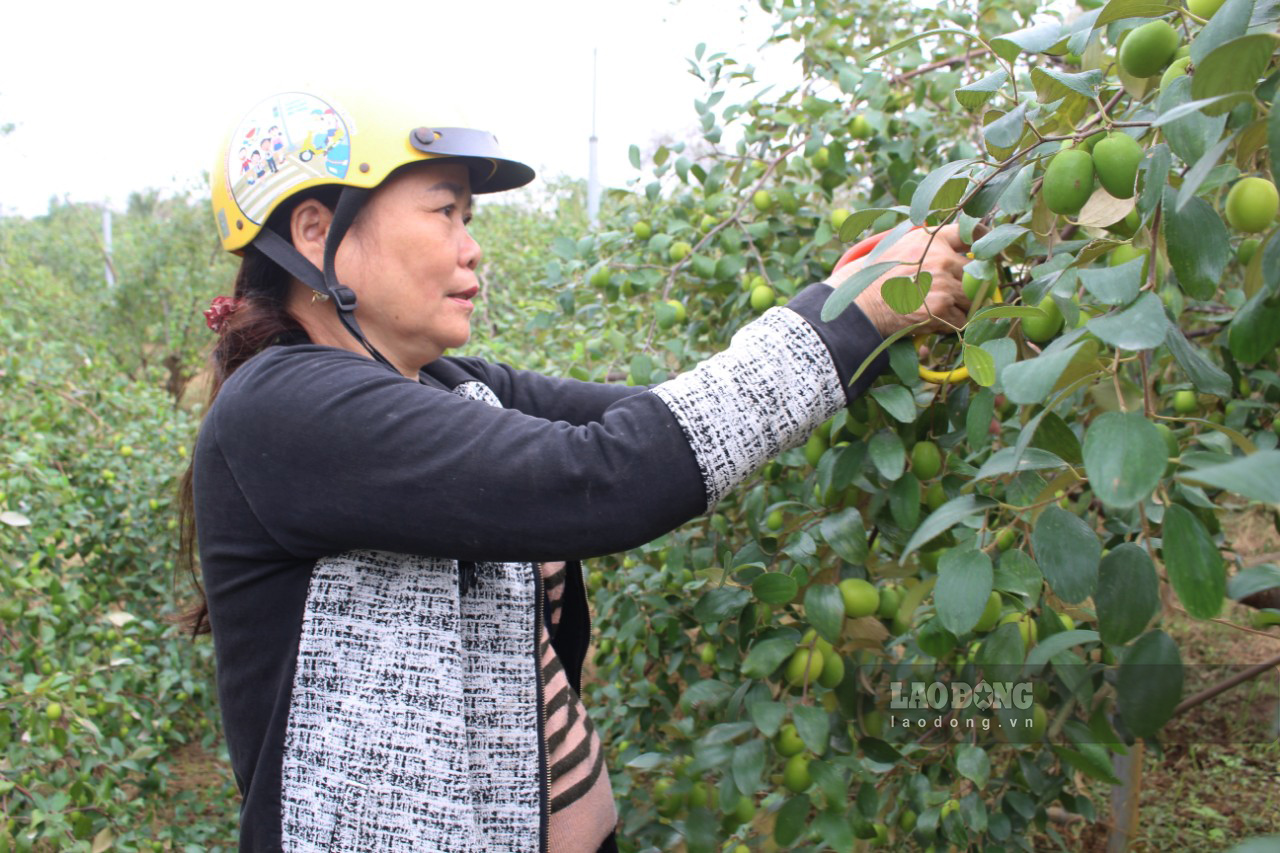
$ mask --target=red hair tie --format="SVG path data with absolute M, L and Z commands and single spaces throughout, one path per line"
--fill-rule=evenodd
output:
M 208 328 L 217 333 L 221 333 L 224 329 L 227 318 L 243 305 L 243 300 L 234 297 L 218 296 L 211 301 L 210 307 L 203 312 Z

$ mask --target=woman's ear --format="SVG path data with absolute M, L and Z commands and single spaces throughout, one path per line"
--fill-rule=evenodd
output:
M 329 209 L 316 199 L 307 199 L 299 204 L 292 212 L 290 224 L 292 243 L 299 252 L 318 268 L 323 269 L 325 242 L 333 214 Z

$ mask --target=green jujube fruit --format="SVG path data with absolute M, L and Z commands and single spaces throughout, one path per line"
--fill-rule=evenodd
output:
M 1037 343 L 1045 343 L 1054 338 L 1062 328 L 1064 321 L 1063 315 L 1051 296 L 1045 296 L 1038 306 L 1045 314 L 1044 318 L 1036 317 L 1023 317 L 1022 322 L 1023 332 L 1027 339 Z
M 1280 196 L 1274 183 L 1262 177 L 1253 176 L 1242 179 L 1232 186 L 1225 203 L 1225 212 L 1228 223 L 1235 229 L 1248 233 L 1258 233 L 1266 230 L 1273 224 L 1280 209 Z
M 1182 41 L 1176 30 L 1165 20 L 1154 20 L 1129 32 L 1120 47 L 1118 56 L 1119 62 L 1124 71 L 1134 77 L 1143 78 L 1152 76 L 1161 72 L 1169 65 Z
M 1184 57 L 1176 58 L 1163 73 L 1160 82 L 1160 88 L 1163 89 L 1167 87 L 1174 78 L 1187 75 L 1187 70 L 1191 62 L 1190 56 Z
M 1059 214 L 1073 215 L 1079 212 L 1092 194 L 1095 172 L 1093 159 L 1089 152 L 1078 149 L 1066 149 L 1055 154 L 1045 171 L 1042 188 L 1045 203 L 1052 212 Z
M 1092 153 L 1094 167 L 1099 181 L 1109 194 L 1117 198 L 1126 199 L 1133 197 L 1138 168 L 1144 153 L 1141 145 L 1129 135 L 1115 131 L 1096 144 Z

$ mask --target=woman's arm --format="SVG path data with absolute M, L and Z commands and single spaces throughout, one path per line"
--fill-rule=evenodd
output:
M 588 557 L 634 547 L 700 514 L 769 457 L 799 442 L 850 398 L 846 380 L 881 339 L 861 312 L 848 312 L 828 324 L 817 318 L 828 289 L 821 284 L 797 297 L 791 308 L 774 309 L 739 332 L 728 349 L 672 381 L 616 401 L 594 422 L 578 426 L 486 405 L 406 379 L 359 355 L 321 347 L 292 347 L 270 352 L 244 366 L 225 386 L 202 432 L 196 475 L 224 466 L 260 524 L 288 556 L 310 558 L 362 548 L 475 560 L 540 560 Z
M 599 420 L 610 405 L 626 397 L 647 391 L 647 387 L 585 381 L 552 377 L 470 357 L 445 357 L 428 366 L 424 371 L 450 388 L 466 381 L 480 381 L 493 390 L 503 405 L 536 417 L 578 425 L 590 423 Z

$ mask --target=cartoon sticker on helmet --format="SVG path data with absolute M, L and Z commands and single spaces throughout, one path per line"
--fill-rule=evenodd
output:
M 228 150 L 227 177 L 229 193 L 248 219 L 261 225 L 274 201 L 290 188 L 331 176 L 338 179 L 346 178 L 350 157 L 350 126 L 339 109 L 308 93 L 286 93 L 271 97 L 258 104 L 238 126 Z

